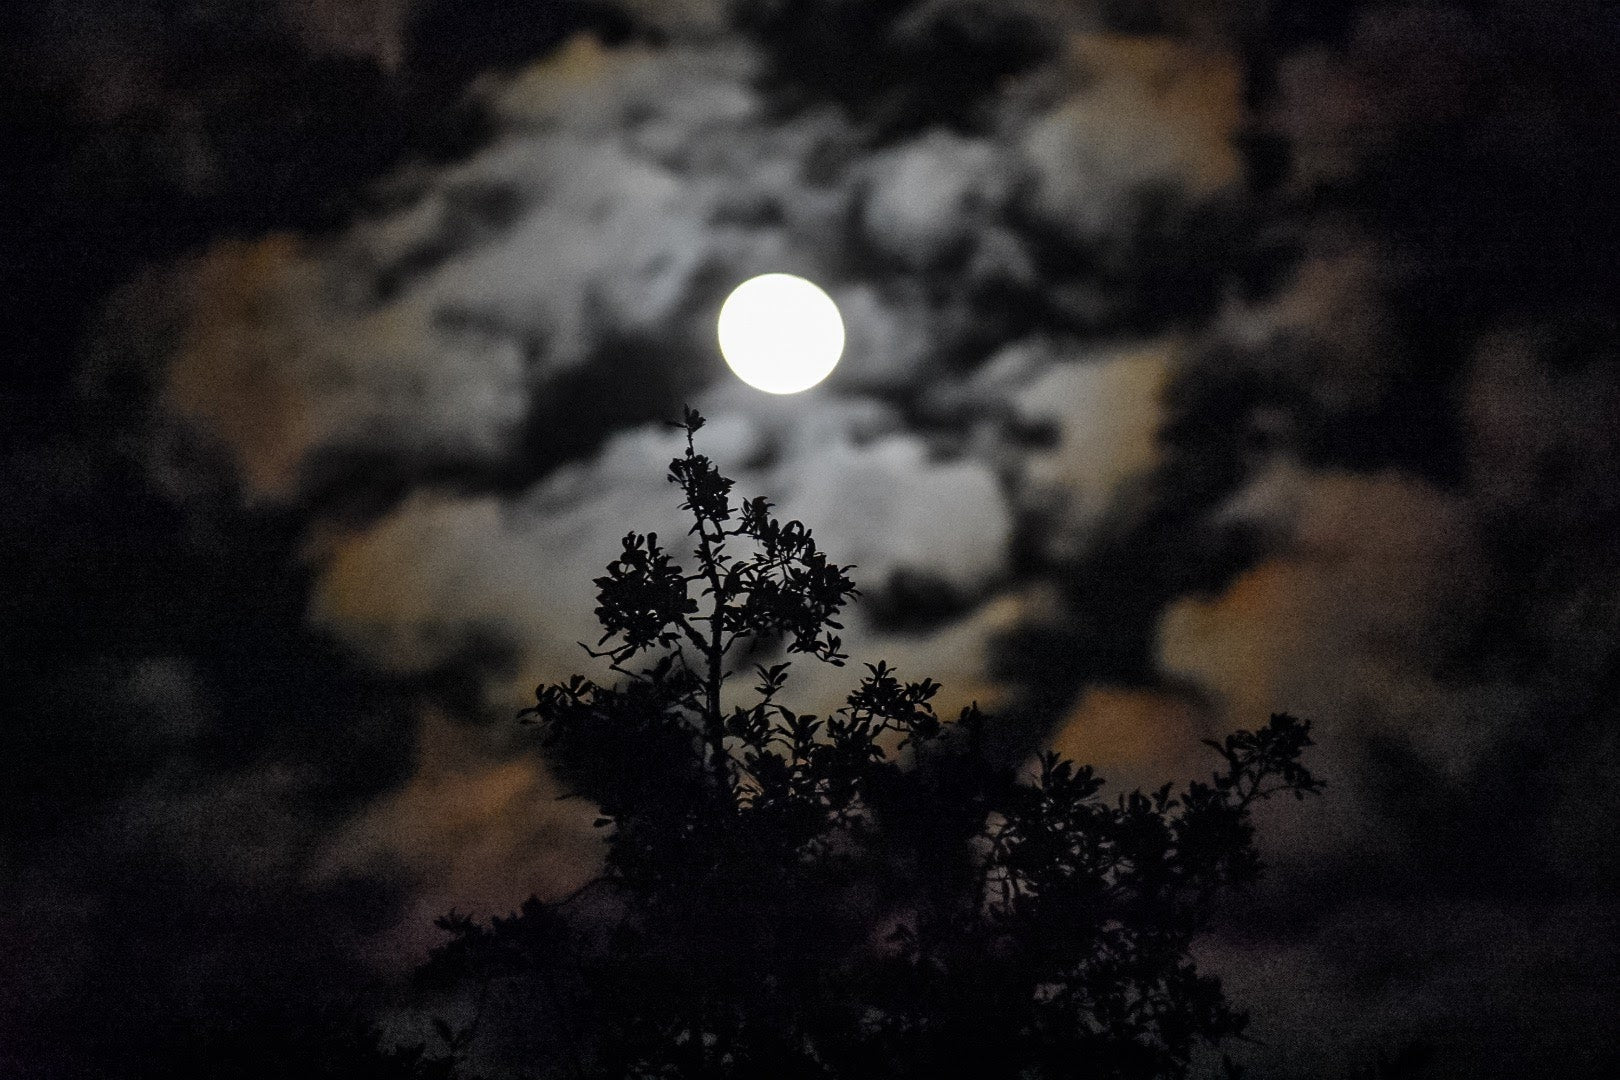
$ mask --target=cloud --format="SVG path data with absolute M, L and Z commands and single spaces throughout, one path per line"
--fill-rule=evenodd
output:
M 591 461 L 566 468 L 512 499 L 418 494 L 374 524 L 334 539 L 313 597 L 311 617 L 380 666 L 402 677 L 429 672 L 454 659 L 466 641 L 479 633 L 514 644 L 522 656 L 523 683 L 564 676 L 585 661 L 576 644 L 596 638 L 593 579 L 616 550 L 616 538 L 631 530 L 657 532 L 680 556 L 687 527 L 663 473 L 681 448 L 677 432 L 649 425 L 616 435 Z M 969 461 L 932 461 L 922 441 L 901 433 L 900 420 L 884 411 L 811 395 L 795 403 L 793 415 L 723 415 L 703 431 L 704 445 L 744 492 L 767 495 L 781 516 L 811 522 L 821 546 L 840 562 L 853 563 L 870 590 L 881 591 L 896 574 L 925 574 L 967 600 L 987 595 L 1003 574 L 1012 518 L 1004 493 L 989 468 Z M 503 704 L 520 703 L 530 686 L 517 684 L 489 688 Z M 953 527 L 965 517 L 981 523 L 973 532 Z
M 1019 474 L 1026 500 L 1046 512 L 1046 530 L 1042 539 L 1050 558 L 1079 554 L 1113 505 L 1159 462 L 1157 435 L 1162 417 L 1160 400 L 1177 351 L 1170 342 L 1144 343 L 1096 355 L 1088 350 L 1066 363 L 1047 367 L 1014 394 L 1015 406 L 1026 423 L 1055 425 L 1055 446 L 1029 453 Z
M 1035 190 L 1032 209 L 1054 227 L 1088 241 L 1119 238 L 1122 224 L 1140 211 L 1143 196 L 1165 191 L 1182 200 L 1204 199 L 1240 182 L 1240 164 L 1232 140 L 1240 120 L 1240 73 L 1233 57 L 1224 51 L 1206 51 L 1168 39 L 1085 35 L 1072 39 L 1072 61 L 1082 74 L 1082 88 L 1028 125 L 1022 136 L 1023 149 L 1034 166 Z
M 162 405 L 165 411 L 227 446 L 255 497 L 285 501 L 296 497 L 315 456 L 323 450 L 364 445 L 405 461 L 490 462 L 511 449 L 525 414 L 524 402 L 532 377 L 519 344 L 509 338 L 462 335 L 452 340 L 434 325 L 429 307 L 402 305 L 377 310 L 343 297 L 342 269 L 303 249 L 292 237 L 278 237 L 210 252 L 195 270 L 191 320 L 182 346 L 163 371 Z
M 1013 202 L 1025 177 L 1019 174 L 1020 159 L 1005 153 L 991 141 L 932 131 L 922 137 L 879 152 L 864 164 L 872 179 L 861 209 L 861 222 L 873 245 L 913 269 L 924 269 L 947 260 L 993 224 Z
M 1464 641 L 1483 604 L 1487 577 L 1466 505 L 1418 481 L 1393 475 L 1316 474 L 1280 465 L 1241 489 L 1218 513 L 1234 527 L 1259 526 L 1272 538 L 1274 555 L 1238 576 L 1227 590 L 1212 599 L 1185 598 L 1165 609 L 1159 631 L 1160 665 L 1167 675 L 1204 689 L 1217 707 L 1219 728 L 1241 726 L 1246 719 L 1289 710 L 1316 723 L 1319 769 L 1335 779 L 1335 790 L 1286 841 L 1338 850 L 1348 843 L 1379 845 L 1391 834 L 1380 809 L 1385 797 L 1366 746 L 1392 742 L 1419 756 L 1434 773 L 1457 782 L 1470 775 L 1500 738 L 1504 725 L 1524 718 L 1500 707 L 1488 687 L 1468 694 L 1439 674 Z
M 183 274 L 184 341 L 159 374 L 165 411 L 223 444 L 261 498 L 297 502 L 333 455 L 367 453 L 421 472 L 547 468 L 512 459 L 579 436 L 525 431 L 552 395 L 588 411 L 577 387 L 613 377 L 603 368 L 619 361 L 625 380 L 654 386 L 664 407 L 716 378 L 705 322 L 726 283 L 765 269 L 800 270 L 824 280 L 847 305 L 852 343 L 845 370 L 850 388 L 906 387 L 922 369 L 966 348 L 983 349 L 983 320 L 1005 318 L 973 291 L 931 297 L 887 274 L 865 281 L 845 253 L 856 239 L 913 270 L 935 269 L 940 285 L 966 267 L 968 288 L 1040 293 L 1031 247 L 1050 243 L 1084 220 L 1083 240 L 1130 239 L 1147 189 L 1168 186 L 1194 202 L 1230 185 L 1237 173 L 1225 139 L 1236 120 L 1231 62 L 1166 44 L 1077 38 L 1076 61 L 1092 80 L 1049 104 L 1005 99 L 1013 118 L 1005 133 L 972 136 L 925 132 L 863 157 L 860 128 L 829 110 L 776 119 L 755 84 L 760 60 L 739 45 L 717 41 L 666 49 L 608 48 L 582 35 L 549 59 L 483 91 L 502 134 L 469 159 L 436 171 L 406 170 L 387 186 L 387 208 L 320 242 L 285 235 L 217 246 Z M 625 350 L 625 343 L 657 340 L 660 357 Z
M 398 972 L 411 971 L 440 939 L 433 920 L 453 909 L 485 916 L 511 911 L 516 900 L 534 893 L 553 900 L 581 886 L 599 870 L 599 831 L 592 829 L 597 812 L 582 800 L 561 800 L 557 783 L 534 753 L 514 757 L 489 753 L 470 735 L 465 724 L 429 707 L 420 717 L 416 743 L 422 764 L 403 786 L 371 803 L 327 840 L 321 865 L 311 875 L 316 882 L 353 876 L 357 868 L 407 875 L 415 884 L 409 899 L 365 946 L 375 963 Z

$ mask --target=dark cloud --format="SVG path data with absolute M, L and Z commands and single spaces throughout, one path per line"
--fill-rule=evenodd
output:
M 636 29 L 634 21 L 625 10 L 600 0 L 548 0 L 539 4 L 513 0 L 498 0 L 472 5 L 446 0 L 428 0 L 412 5 L 404 20 L 409 43 L 404 61 L 410 71 L 434 83 L 464 83 L 496 71 L 520 68 L 565 42 L 570 37 L 586 30 L 607 41 L 625 41 Z
M 979 131 L 994 124 L 994 95 L 1003 83 L 1049 60 L 1060 48 L 1065 21 L 1056 5 L 1024 2 L 992 3 L 964 0 L 924 4 L 911 0 L 880 0 L 874 3 L 835 2 L 807 5 L 771 0 L 746 0 L 735 5 L 738 25 L 761 43 L 768 61 L 763 81 L 780 109 L 795 110 L 831 102 L 862 121 L 866 141 L 887 141 L 938 126 Z
M 383 929 L 400 899 L 398 874 L 310 875 L 325 832 L 408 772 L 413 741 L 398 719 L 407 699 L 394 687 L 351 664 L 305 629 L 302 600 L 309 586 L 294 557 L 296 530 L 278 515 L 243 515 L 229 490 L 189 491 L 183 505 L 153 490 L 127 458 L 104 447 L 79 443 L 11 457 L 4 474 L 7 598 L 1 623 L 8 666 L 6 731 L 0 778 L 6 792 L 3 939 L 10 962 L 0 985 L 4 1043 L 21 1075 L 70 1075 L 95 1058 L 119 1070 L 160 1059 L 208 1018 L 237 1015 L 245 1024 L 320 987 L 362 989 L 371 977 L 355 960 L 354 944 Z

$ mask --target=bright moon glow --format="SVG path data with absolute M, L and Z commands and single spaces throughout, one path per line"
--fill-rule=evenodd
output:
M 773 394 L 793 394 L 807 389 L 822 381 L 835 368 L 845 345 L 845 329 L 836 305 L 829 295 L 810 281 L 790 274 L 774 273 L 752 278 L 734 289 L 719 313 L 718 334 L 721 353 L 736 375 L 751 386 Z

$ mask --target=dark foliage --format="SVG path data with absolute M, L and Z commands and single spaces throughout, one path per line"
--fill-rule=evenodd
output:
M 612 687 L 581 677 L 542 687 L 524 719 L 537 725 L 561 773 L 599 807 L 608 851 L 602 879 L 571 899 L 548 905 L 531 899 L 517 914 L 485 925 L 452 914 L 440 923 L 452 936 L 423 974 L 528 989 L 545 1001 L 539 1022 L 556 1027 L 554 1060 L 525 1064 L 546 1074 L 600 1077 L 890 1077 L 970 1074 L 985 1077 L 1184 1076 L 1195 1047 L 1242 1033 L 1245 1019 L 1187 956 L 1219 896 L 1259 874 L 1249 810 L 1258 799 L 1320 788 L 1300 759 L 1310 725 L 1281 714 L 1263 728 L 1210 743 L 1222 762 L 1210 781 L 1105 799 L 1093 770 L 1046 754 L 1030 778 L 996 763 L 984 750 L 986 718 L 973 706 L 945 724 L 934 710 L 935 681 L 904 682 L 885 663 L 870 664 L 842 709 L 823 717 L 798 713 L 782 702 L 789 662 L 755 665 L 752 694 L 733 693 L 726 682 L 739 658 L 764 645 L 842 665 L 837 613 L 856 594 L 848 569 L 829 561 L 802 523 L 776 521 L 765 499 L 733 502 L 730 481 L 692 444 L 703 418 L 688 410 L 686 452 L 669 467 L 692 520 L 694 569 L 682 568 L 656 535 L 631 533 L 597 585 L 603 636 L 592 653 L 620 677 Z

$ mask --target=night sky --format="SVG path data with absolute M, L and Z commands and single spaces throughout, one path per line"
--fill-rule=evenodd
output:
M 942 711 L 976 698 L 997 715 L 1001 754 L 1058 749 L 1131 786 L 1208 773 L 1201 741 L 1284 710 L 1314 720 L 1322 798 L 1263 808 L 1259 840 L 1271 870 L 1198 949 L 1253 1018 L 1255 1042 L 1230 1049 L 1259 1078 L 1356 1076 L 1398 1060 L 1416 1077 L 1608 1077 L 1620 1072 L 1620 882 L 1620 14 L 1600 0 L 1375 3 L 1352 0 L 266 0 L 10 0 L 0 18 L 0 657 L 0 1077 L 183 1077 L 206 1033 L 348 1009 L 407 1035 L 420 1018 L 405 985 L 451 907 L 486 916 L 579 887 L 601 857 L 591 807 L 564 800 L 517 709 L 581 665 L 597 576 L 627 530 L 685 531 L 665 476 L 683 403 L 709 417 L 702 442 L 744 494 L 767 494 L 853 571 L 863 593 L 843 635 L 847 652 L 943 682 Z M 842 309 L 849 347 L 828 381 L 793 398 L 762 395 L 732 377 L 715 348 L 715 314 L 735 284 L 777 270 L 816 280 Z M 849 688 L 849 672 L 802 667 L 796 705 L 823 710 Z

